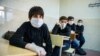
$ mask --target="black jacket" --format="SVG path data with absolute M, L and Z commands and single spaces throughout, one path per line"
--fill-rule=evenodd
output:
M 33 42 L 37 45 L 43 47 L 43 42 L 47 43 L 46 44 L 46 47 L 45 47 L 47 54 L 46 56 L 51 56 L 52 49 L 52 45 L 49 32 L 46 24 L 43 24 L 40 28 L 36 28 L 32 26 L 30 22 L 28 21 L 29 22 L 24 22 L 17 30 L 14 35 L 10 38 L 10 44 L 15 46 L 25 48 L 25 45 L 28 43 L 32 43 Z
M 63 29 L 61 29 L 59 25 L 56 24 L 53 29 L 52 32 L 52 34 L 57 34 L 66 36 L 70 36 L 70 26 L 69 28 L 66 24 L 66 27 Z
M 75 24 L 69 25 L 71 24 L 66 24 L 72 29 L 70 30 L 76 31 L 76 25 Z
M 83 35 L 84 27 L 83 25 L 79 26 L 80 25 L 76 25 L 76 33 L 79 35 Z

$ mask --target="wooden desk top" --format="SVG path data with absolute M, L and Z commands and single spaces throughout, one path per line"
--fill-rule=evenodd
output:
M 34 52 L 30 51 L 26 49 L 21 48 L 9 45 L 9 41 L 8 41 L 4 39 L 0 38 L 0 56 L 34 56 L 38 55 Z

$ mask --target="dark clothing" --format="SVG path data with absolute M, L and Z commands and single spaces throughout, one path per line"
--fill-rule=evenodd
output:
M 85 41 L 83 34 L 84 28 L 84 27 L 85 26 L 81 25 L 82 26 L 76 25 L 76 33 L 79 35 L 76 36 L 77 40 L 81 41 L 80 42 L 80 44 L 79 48 L 80 48 L 84 45 Z
M 10 44 L 15 46 L 25 48 L 25 45 L 28 43 L 32 43 L 33 42 L 37 45 L 43 47 L 43 42 L 47 43 L 46 44 L 46 47 L 45 47 L 47 54 L 46 56 L 51 56 L 52 50 L 52 45 L 49 32 L 46 24 L 44 23 L 40 28 L 36 28 L 32 26 L 30 22 L 28 21 L 29 22 L 24 22 L 17 30 L 14 35 L 10 38 Z
M 52 32 L 52 34 L 57 34 L 66 36 L 70 36 L 70 28 L 66 25 L 67 26 L 63 29 L 61 29 L 59 25 L 56 24 L 53 29 Z
M 83 25 L 79 26 L 80 25 L 76 25 L 76 33 L 79 34 L 83 35 L 84 27 Z
M 59 56 L 60 51 L 60 47 L 59 46 L 55 46 L 53 50 L 52 56 Z
M 78 36 L 77 34 L 77 41 L 78 39 L 80 44 L 79 47 L 80 48 L 84 45 L 85 41 L 85 39 L 83 35 Z
M 63 29 L 61 29 L 59 25 L 56 24 L 53 29 L 52 32 L 52 34 L 57 34 L 65 36 L 70 36 L 70 31 L 71 31 L 69 27 L 66 25 L 67 26 Z M 70 46 L 70 40 L 64 40 L 64 43 L 65 47 L 63 47 L 63 50 L 67 50 Z
M 67 26 L 63 29 L 61 29 L 59 25 L 56 24 L 53 29 L 52 32 L 52 34 L 57 34 L 66 36 L 70 36 L 70 31 L 71 31 L 69 27 L 66 25 Z M 59 56 L 60 48 L 61 47 L 55 46 L 53 50 L 53 55 L 51 56 Z M 71 41 L 68 40 L 64 41 L 65 48 L 64 46 L 62 49 L 62 51 L 67 50 L 70 46 L 70 42 Z
M 70 30 L 76 31 L 76 25 L 75 24 L 69 25 L 71 24 L 66 24 L 72 29 Z
M 78 40 L 77 39 L 72 41 L 71 42 L 71 47 L 75 49 L 79 49 L 79 43 L 77 42 Z
M 79 45 L 74 39 L 71 43 L 71 47 L 77 49 L 78 49 Z M 66 24 L 72 29 L 70 30 L 76 32 L 76 27 L 75 23 L 71 25 L 70 24 Z
M 68 49 L 69 49 L 71 43 L 70 40 L 66 40 L 66 42 L 65 40 L 63 44 L 64 46 L 62 49 L 62 51 L 64 51 Z

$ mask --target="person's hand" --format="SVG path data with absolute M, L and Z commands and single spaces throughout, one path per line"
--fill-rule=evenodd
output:
M 61 24 L 58 22 L 55 23 L 60 26 Z
M 40 51 L 37 46 L 33 43 L 30 43 L 26 44 L 25 48 L 31 50 L 31 51 L 35 51 L 38 55 L 39 56 L 40 56 Z
M 40 47 L 33 43 L 30 43 L 26 44 L 25 48 L 30 49 L 28 50 L 35 51 L 38 55 L 39 56 L 46 56 L 46 50 L 45 52 L 44 48 Z
M 36 51 L 38 55 L 39 56 L 46 56 L 46 50 L 45 52 L 44 48 L 38 46 L 38 49 Z
M 75 31 L 71 31 L 71 34 L 75 34 Z
M 46 52 L 44 48 L 38 46 L 38 47 L 40 51 L 40 56 L 46 56 Z

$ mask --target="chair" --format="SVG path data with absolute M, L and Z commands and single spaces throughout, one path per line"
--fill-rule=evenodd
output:
M 65 38 L 64 39 L 65 36 L 58 35 L 50 34 L 51 38 L 52 45 L 58 46 L 61 47 L 60 50 L 59 56 L 61 56 L 63 44 L 63 42 Z M 69 49 L 64 51 L 65 52 L 69 54 L 69 55 L 73 55 L 74 56 L 75 54 L 75 49 L 74 49 L 70 47 Z
M 69 55 L 67 56 L 75 56 L 75 49 L 70 47 L 69 49 L 64 51 L 65 52 Z
M 69 54 L 67 55 L 69 56 L 75 56 L 75 49 L 73 48 L 71 48 L 71 44 L 70 43 L 70 48 L 67 50 L 64 51 Z M 71 42 L 72 41 L 76 38 L 76 34 L 71 34 L 70 37 Z
M 50 34 L 51 38 L 52 45 L 58 46 L 61 47 L 60 50 L 59 56 L 61 56 L 63 44 L 63 38 L 59 35 Z

